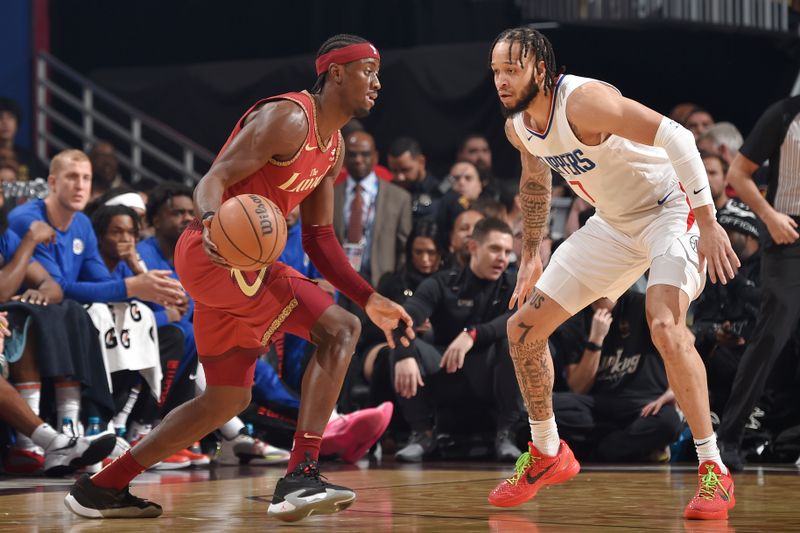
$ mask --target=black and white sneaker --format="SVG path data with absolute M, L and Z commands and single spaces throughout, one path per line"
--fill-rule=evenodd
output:
M 45 451 L 45 461 L 44 466 L 45 474 L 49 476 L 64 476 L 76 471 L 82 467 L 100 462 L 108 456 L 115 447 L 116 439 L 112 432 L 106 432 L 98 435 L 87 437 L 71 437 L 62 434 L 55 438 Z
M 268 509 L 268 516 L 273 516 L 288 523 L 300 520 L 313 514 L 329 514 L 339 512 L 351 506 L 355 501 L 356 495 L 351 489 L 331 484 L 320 474 L 317 461 L 307 461 L 298 465 L 294 471 L 279 480 L 276 486 L 272 502 Z
M 65 506 L 71 511 L 79 516 L 86 518 L 154 518 L 162 515 L 162 507 L 155 503 L 133 496 L 129 491 L 129 486 L 122 490 L 109 489 L 98 487 L 92 483 L 88 474 L 84 474 L 77 480 L 64 500 Z

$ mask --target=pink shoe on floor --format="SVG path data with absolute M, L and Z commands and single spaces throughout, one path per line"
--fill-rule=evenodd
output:
M 343 415 L 329 422 L 324 431 L 320 451 L 320 455 L 337 455 L 345 462 L 354 463 L 364 456 L 368 451 L 380 438 L 386 430 L 391 420 L 393 412 L 393 403 L 385 402 L 378 407 L 364 409 Z

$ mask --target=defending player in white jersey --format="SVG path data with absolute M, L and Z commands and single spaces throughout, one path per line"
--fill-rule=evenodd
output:
M 685 324 L 688 305 L 703 290 L 706 266 L 712 282 L 732 280 L 739 263 L 724 230 L 717 223 L 707 178 L 692 133 L 664 116 L 620 94 L 613 85 L 558 72 L 551 44 L 541 33 L 527 26 L 503 31 L 492 46 L 490 63 L 506 124 L 507 139 L 521 152 L 522 170 L 520 192 L 524 221 L 523 250 L 515 292 L 509 306 L 520 305 L 508 323 L 508 337 L 519 383 L 529 412 L 533 444 L 518 460 L 514 475 L 497 486 L 488 497 L 492 504 L 503 507 L 518 505 L 532 498 L 541 486 L 563 482 L 577 474 L 581 468 L 566 443 L 559 439 L 552 408 L 553 365 L 547 344 L 548 336 L 570 316 L 602 296 L 615 300 L 649 269 L 646 308 L 652 339 L 663 358 L 671 387 L 694 435 L 700 464 L 698 491 L 686 507 L 684 517 L 696 519 L 724 519 L 734 505 L 733 480 L 721 460 L 711 424 L 705 369 Z M 538 251 L 550 208 L 551 167 L 566 180 L 575 193 L 595 207 L 597 213 L 557 249 L 544 273 Z

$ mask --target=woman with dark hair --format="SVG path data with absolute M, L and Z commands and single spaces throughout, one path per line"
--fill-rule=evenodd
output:
M 401 305 L 412 295 L 422 281 L 441 268 L 444 251 L 441 247 L 437 225 L 432 221 L 423 219 L 416 222 L 407 241 L 404 267 L 396 272 L 384 275 L 378 286 L 378 292 Z M 364 338 L 363 345 L 367 347 L 364 352 L 363 374 L 370 387 L 369 406 L 378 405 L 385 401 L 392 401 L 394 397 L 393 388 L 390 377 L 390 371 L 387 358 L 378 359 L 378 354 L 382 348 L 386 346 L 386 342 L 382 342 L 382 333 L 376 328 L 365 327 L 363 334 Z M 432 333 L 429 321 L 415 326 L 418 336 L 424 339 Z
M 422 219 L 416 223 L 406 243 L 405 258 L 404 266 L 396 272 L 387 274 L 382 277 L 378 285 L 378 292 L 402 305 L 405 299 L 413 293 L 421 281 L 440 268 L 443 256 L 443 251 L 439 244 L 437 225 L 432 221 Z

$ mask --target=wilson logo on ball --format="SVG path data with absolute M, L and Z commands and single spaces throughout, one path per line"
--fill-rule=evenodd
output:
M 212 241 L 217 247 L 219 253 L 232 268 L 244 271 L 257 271 L 275 262 L 285 247 L 287 235 L 286 219 L 280 209 L 271 201 L 263 196 L 249 193 L 230 198 L 221 205 L 212 219 L 209 234 Z
M 262 236 L 267 235 L 272 233 L 273 227 L 268 213 L 268 209 L 259 195 L 252 194 L 248 197 L 256 204 L 255 212 L 259 218 L 260 227 Z

